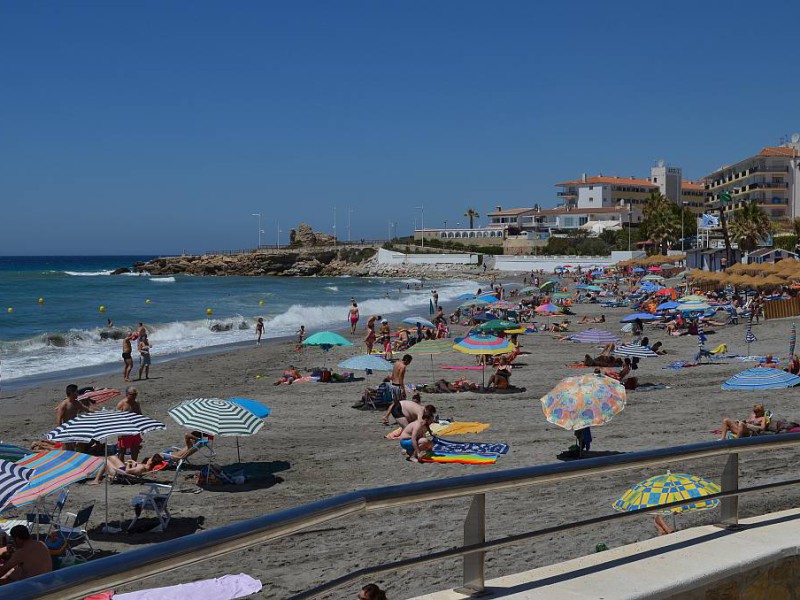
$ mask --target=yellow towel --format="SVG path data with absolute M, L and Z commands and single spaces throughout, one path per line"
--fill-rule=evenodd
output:
M 451 426 L 447 425 L 442 425 L 437 423 L 433 423 L 430 428 L 433 434 L 439 434 L 444 429 L 445 429 Z M 398 439 L 402 433 L 403 427 L 399 427 L 385 436 L 386 439 Z
M 727 346 L 724 342 L 717 347 L 713 350 L 712 349 L 711 354 L 722 354 L 727 353 Z
M 442 436 L 453 435 L 480 433 L 489 428 L 491 424 L 478 422 L 453 422 L 452 424 L 439 431 L 438 434 Z

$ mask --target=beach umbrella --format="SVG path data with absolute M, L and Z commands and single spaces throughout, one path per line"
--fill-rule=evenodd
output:
M 477 299 L 476 299 L 465 302 L 459 305 L 459 308 L 464 309 L 470 308 L 474 306 L 479 307 L 488 305 L 490 302 L 485 300 Z
M 183 401 L 168 411 L 169 416 L 181 426 L 217 436 L 234 436 L 253 435 L 263 427 L 263 421 L 240 404 L 218 398 L 196 398 Z
M 789 355 L 790 361 L 793 356 L 795 352 L 796 342 L 796 327 L 793 321 L 790 331 L 789 342 Z
M 442 338 L 440 339 L 424 340 L 415 344 L 407 349 L 405 353 L 413 356 L 426 354 L 430 355 L 430 359 L 432 380 L 436 379 L 435 378 L 433 363 L 433 355 L 452 351 L 452 339 Z
M 664 281 L 664 277 L 663 277 L 659 275 L 652 274 L 650 275 L 645 276 L 641 279 L 644 281 L 659 282 Z
M 394 365 L 379 356 L 366 354 L 352 357 L 343 361 L 338 364 L 338 368 L 346 369 L 370 371 L 391 371 Z
M 649 272 L 661 272 L 662 270 L 662 268 L 661 267 L 657 265 L 652 265 L 654 266 L 650 266 L 647 270 Z
M 712 307 L 708 304 L 703 302 L 695 301 L 689 302 L 680 302 L 676 308 L 676 310 L 683 312 L 704 312 Z
M 584 289 L 588 291 L 598 292 L 602 292 L 602 287 L 597 285 L 586 285 Z
M 651 321 L 661 319 L 658 316 L 648 313 L 639 312 L 628 315 L 622 318 L 620 322 L 624 323 L 633 322 L 639 319 L 642 321 Z
M 690 294 L 682 297 L 677 300 L 682 303 L 695 302 L 708 302 L 706 297 L 694 294 Z
M 615 348 L 614 353 L 617 356 L 643 358 L 652 358 L 660 356 L 648 347 L 637 344 L 625 344 L 627 345 L 622 345 Z
M 239 398 L 230 398 L 229 401 L 233 403 L 241 406 L 252 413 L 257 417 L 263 419 L 271 414 L 271 409 L 262 403 L 253 399 Z M 237 460 L 241 464 L 240 448 L 238 439 L 238 435 L 236 438 L 237 454 Z
M 673 507 L 669 509 L 673 514 L 710 509 L 719 505 L 719 499 L 702 500 L 703 497 L 721 492 L 719 485 L 693 475 L 679 473 L 674 474 L 667 470 L 667 474 L 654 476 L 636 484 L 622 495 L 612 506 L 618 512 L 629 512 L 685 500 L 691 503 L 681 506 Z
M 483 313 L 476 314 L 472 316 L 472 320 L 477 321 L 481 321 L 485 322 L 493 320 L 497 318 L 497 317 L 487 312 Z
M 800 382 L 800 377 L 778 369 L 766 367 L 755 367 L 743 371 L 736 374 L 722 384 L 721 389 L 726 390 L 736 390 L 759 391 L 773 389 L 782 389 L 797 386 Z
M 557 282 L 558 281 L 549 280 L 541 285 L 540 287 L 540 291 L 545 292 L 546 292 L 554 287 Z
M 514 310 L 519 308 L 519 303 L 515 302 L 502 300 L 498 300 L 489 304 L 489 309 L 510 310 Z
M 31 469 L 33 473 L 28 485 L 16 492 L 10 500 L 10 504 L 16 507 L 22 507 L 74 483 L 95 476 L 104 463 L 103 457 L 65 450 L 53 450 L 30 455 L 16 464 Z
M 678 292 L 673 288 L 662 288 L 655 293 L 656 296 L 673 296 L 673 295 L 677 296 Z
M 547 421 L 568 430 L 575 430 L 607 423 L 626 406 L 626 390 L 617 380 L 603 375 L 590 374 L 580 376 L 568 377 L 562 380 L 547 394 L 541 398 L 541 405 Z
M 476 298 L 475 294 L 468 293 L 464 293 L 456 297 L 456 300 L 462 301 Z
M 489 335 L 469 335 L 463 338 L 456 338 L 452 348 L 457 351 L 468 354 L 477 355 L 496 355 L 509 353 L 514 349 L 514 345 L 507 339 Z M 482 380 L 485 386 L 485 360 L 482 371 Z
M 327 352 L 332 346 L 350 346 L 354 344 L 337 333 L 324 331 L 315 333 L 301 343 L 304 346 L 316 346 L 320 347 Z
M 747 352 L 750 356 L 750 344 L 758 340 L 752 331 L 752 321 L 753 319 L 752 312 L 747 321 L 746 327 L 745 340 L 747 347 Z
M 510 334 L 518 334 L 516 335 L 523 334 L 531 332 L 526 327 L 518 326 L 512 329 L 508 329 L 504 330 L 505 333 Z
M 566 292 L 553 292 L 555 293 L 551 294 L 551 298 L 556 299 L 569 299 L 571 296 L 571 294 Z
M 12 462 L 16 462 L 33 453 L 32 451 L 22 447 L 10 444 L 0 443 L 0 459 Z
M 32 469 L 18 465 L 12 462 L 0 459 L 0 512 L 3 510 L 15 493 L 27 486 L 33 474 Z
M 498 294 L 493 292 L 485 292 L 478 296 L 478 299 L 483 300 L 484 300 L 490 303 L 499 299 Z
M 502 319 L 493 319 L 473 328 L 473 331 L 480 333 L 487 333 L 504 331 L 508 329 L 513 329 L 518 327 L 518 324 L 514 322 Z
M 561 308 L 551 303 L 547 303 L 538 306 L 535 308 L 535 312 L 540 313 L 549 313 L 553 314 L 562 312 Z
M 98 411 L 80 413 L 78 416 L 66 422 L 46 434 L 45 439 L 64 442 L 82 442 L 87 443 L 93 440 L 102 440 L 107 442 L 109 437 L 124 435 L 140 435 L 148 432 L 165 428 L 165 424 L 136 413 L 125 411 L 103 409 Z M 105 515 L 104 532 L 111 533 L 120 531 L 108 526 L 108 490 L 109 478 L 105 477 Z M 105 458 L 107 463 L 108 446 L 106 442 L 105 447 Z
M 402 319 L 403 323 L 414 325 L 421 325 L 424 327 L 436 327 L 433 323 L 427 319 L 417 316 L 413 316 Z
M 532 295 L 540 293 L 540 288 L 536 286 L 529 286 L 521 289 L 521 293 L 524 294 L 528 295 Z
M 569 336 L 569 340 L 574 342 L 598 344 L 619 343 L 620 339 L 612 333 L 602 329 L 596 328 L 590 328 L 580 332 Z
M 645 269 L 640 267 L 636 267 L 632 269 L 632 273 L 644 273 L 645 271 Z
M 116 389 L 108 388 L 103 388 L 101 389 L 88 391 L 78 396 L 78 401 L 87 401 L 91 404 L 98 404 L 106 402 L 115 398 L 121 395 L 121 391 Z

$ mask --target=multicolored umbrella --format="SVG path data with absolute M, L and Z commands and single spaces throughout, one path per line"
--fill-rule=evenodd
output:
M 800 384 L 800 377 L 778 369 L 766 367 L 755 367 L 738 373 L 730 378 L 722 384 L 721 389 L 726 390 L 738 390 L 759 391 L 773 389 L 782 389 L 796 386 Z
M 537 306 L 535 309 L 535 312 L 545 314 L 553 314 L 562 312 L 561 308 L 551 303 L 548 303 Z
M 32 469 L 18 465 L 9 461 L 0 459 L 0 512 L 3 510 L 15 493 L 24 488 L 28 485 L 33 473 Z
M 644 358 L 654 358 L 660 356 L 648 347 L 637 344 L 628 344 L 616 347 L 613 353 L 618 356 Z
M 514 322 L 502 319 L 493 319 L 475 327 L 472 330 L 478 333 L 498 332 L 510 329 L 517 328 L 518 324 Z
M 103 457 L 63 450 L 54 450 L 31 455 L 15 464 L 31 469 L 33 474 L 28 485 L 16 492 L 11 498 L 9 503 L 16 507 L 20 507 L 34 502 L 41 497 L 57 491 L 71 484 L 94 476 L 103 465 L 104 461 Z
M 598 344 L 619 343 L 620 339 L 612 333 L 602 329 L 596 328 L 588 328 L 588 329 L 570 336 L 569 340 L 574 342 Z
M 332 346 L 351 346 L 354 344 L 337 333 L 324 331 L 315 333 L 301 343 L 304 346 L 316 346 L 320 347 L 327 352 Z
M 658 475 L 647 479 L 635 485 L 612 505 L 615 510 L 621 512 L 629 512 L 684 500 L 690 501 L 696 500 L 688 504 L 669 509 L 673 514 L 710 509 L 719 505 L 719 499 L 705 500 L 698 500 L 704 497 L 721 492 L 719 485 L 696 476 L 687 474 L 673 474 L 668 470 L 665 475 Z
M 453 339 L 441 338 L 442 339 L 424 340 L 415 344 L 404 352 L 413 356 L 426 354 L 430 355 L 430 362 L 432 381 L 435 380 L 433 360 L 433 355 L 453 351 Z
M 482 300 L 475 298 L 477 299 L 467 301 L 462 303 L 458 307 L 462 309 L 465 309 L 473 307 L 480 307 L 488 305 L 490 302 L 486 300 Z
M 16 462 L 29 455 L 33 454 L 33 451 L 11 444 L 0 443 L 0 459 L 12 462 Z
M 81 402 L 85 400 L 92 404 L 100 404 L 113 399 L 121 395 L 121 391 L 116 389 L 108 388 L 101 388 L 103 389 L 92 390 L 80 395 L 77 399 Z
M 624 409 L 626 400 L 626 390 L 617 380 L 603 375 L 591 374 L 565 378 L 560 382 L 547 394 L 541 398 L 542 409 L 548 421 L 568 430 L 582 429 L 586 427 L 602 425 L 608 422 L 618 413 Z
M 514 349 L 514 345 L 507 339 L 489 335 L 469 335 L 463 338 L 455 340 L 455 344 L 451 345 L 453 349 L 467 354 L 480 355 L 495 355 L 504 354 L 510 352 Z
M 370 371 L 391 371 L 393 367 L 392 364 L 379 356 L 373 355 L 358 355 L 342 361 L 338 365 L 339 368 L 346 369 Z
M 519 308 L 519 303 L 503 300 L 497 300 L 497 301 L 490 303 L 489 306 L 491 309 L 510 310 L 514 310 Z
M 691 301 L 689 302 L 680 302 L 676 310 L 683 312 L 704 312 L 710 309 L 710 305 L 704 302 L 696 301 Z
M 789 356 L 790 360 L 794 356 L 796 344 L 796 338 L 797 336 L 795 323 L 793 322 L 791 327 L 789 339 Z

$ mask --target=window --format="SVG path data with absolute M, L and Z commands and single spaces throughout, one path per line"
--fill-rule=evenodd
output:
M 593 190 L 593 186 L 590 185 L 589 188 L 590 191 Z

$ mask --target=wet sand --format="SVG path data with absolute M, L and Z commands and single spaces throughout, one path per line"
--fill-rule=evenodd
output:
M 520 367 L 513 370 L 512 382 L 527 389 L 517 394 L 423 394 L 423 403 L 433 403 L 441 416 L 492 423 L 484 433 L 456 438 L 509 443 L 512 449 L 493 466 L 417 464 L 403 460 L 397 442 L 388 441 L 378 412 L 353 410 L 366 383 L 380 382 L 380 373 L 353 383 L 272 385 L 284 367 L 293 363 L 301 369 L 334 364 L 363 350 L 362 322 L 353 348 L 335 348 L 326 355 L 314 348 L 298 353 L 293 343 L 282 342 L 154 365 L 150 381 L 136 382 L 145 414 L 167 423 L 167 430 L 147 435 L 143 456 L 181 442 L 183 430 L 166 415 L 169 408 L 184 399 L 201 396 L 249 397 L 266 403 L 273 411 L 261 433 L 240 441 L 243 466 L 250 480 L 244 485 L 198 490 L 193 478 L 201 459 L 179 476 L 178 490 L 169 501 L 174 520 L 165 534 L 138 533 L 112 536 L 102 534 L 103 486 L 73 485 L 67 509 L 73 511 L 92 499 L 98 501 L 88 532 L 100 554 L 118 552 L 362 488 L 397 484 L 558 462 L 557 456 L 574 442 L 572 434 L 546 422 L 538 400 L 563 377 L 592 372 L 565 366 L 599 350 L 590 345 L 555 341 L 548 332 L 524 336 Z M 121 591 L 243 572 L 259 578 L 266 584 L 261 598 L 281 598 L 352 570 L 459 545 L 469 498 L 348 517 L 273 543 L 169 573 Z M 693 357 L 697 349 L 696 337 L 672 337 L 647 328 L 651 342 L 663 340 L 668 356 L 643 360 L 637 374 L 640 382 L 664 383 L 671 389 L 628 394 L 628 407 L 608 425 L 593 429 L 595 453 L 624 452 L 713 440 L 723 416 L 745 417 L 754 402 L 762 402 L 777 413 L 800 420 L 797 389 L 762 393 L 722 392 L 719 385 L 732 374 L 753 365 L 733 359 L 676 371 L 661 368 L 671 361 Z M 630 485 L 656 472 L 641 470 L 487 495 L 487 537 L 491 539 L 611 512 L 611 505 Z M 616 546 L 656 535 L 651 518 L 641 516 L 607 526 L 571 531 L 489 553 L 486 574 L 494 577 L 593 552 L 597 543 Z M 55 403 L 62 398 L 67 380 L 0 394 L 0 440 L 27 445 L 53 427 Z M 394 600 L 459 584 L 461 561 L 452 560 L 376 578 Z M 786 467 L 796 454 L 792 450 L 741 456 L 741 486 L 787 478 Z M 473 356 L 451 353 L 434 356 L 433 378 L 429 357 L 417 357 L 408 369 L 408 380 L 417 384 L 463 376 L 480 382 L 480 372 L 442 370 L 441 365 L 474 365 Z M 790 321 L 776 320 L 753 326 L 758 340 L 751 349 L 754 354 L 773 353 L 786 361 Z M 786 489 L 741 498 L 741 514 L 748 515 L 797 506 L 798 491 Z M 110 490 L 111 520 L 132 518 L 129 502 L 140 486 L 112 485 Z M 744 325 L 720 327 L 707 343 L 709 349 L 724 341 L 732 352 L 745 353 Z M 576 322 L 584 314 L 608 316 L 607 330 L 618 331 L 626 309 L 605 309 L 595 305 L 578 305 L 571 330 L 585 329 Z M 670 464 L 669 468 L 719 480 L 723 461 L 711 459 L 687 464 Z M 235 439 L 219 438 L 216 447 L 220 466 L 236 464 Z M 678 516 L 678 527 L 715 521 L 717 510 Z M 121 374 L 74 381 L 79 385 L 124 387 Z M 331 593 L 328 598 L 356 598 L 355 586 Z M 151 479 L 168 483 L 173 472 L 161 472 Z M 153 519 L 141 521 L 144 527 L 155 525 Z

